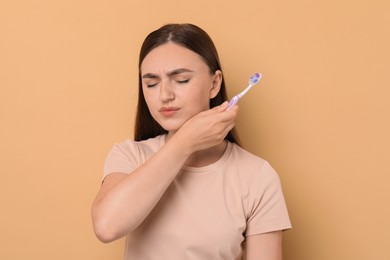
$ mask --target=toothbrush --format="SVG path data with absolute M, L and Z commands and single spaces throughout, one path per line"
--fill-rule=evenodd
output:
M 249 80 L 249 84 L 244 91 L 243 91 L 232 98 L 229 103 L 228 106 L 227 110 L 231 109 L 236 103 L 237 105 L 238 100 L 246 94 L 249 90 L 252 87 L 259 82 L 262 77 L 262 74 L 258 73 L 256 73 L 252 75 Z

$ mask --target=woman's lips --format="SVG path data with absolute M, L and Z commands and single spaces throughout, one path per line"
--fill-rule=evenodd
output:
M 176 107 L 164 107 L 160 109 L 159 112 L 164 116 L 171 116 L 175 114 L 179 109 L 180 111 L 180 108 Z

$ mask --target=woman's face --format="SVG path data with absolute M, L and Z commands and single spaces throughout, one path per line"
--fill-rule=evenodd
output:
M 192 51 L 179 45 L 169 42 L 154 49 L 145 57 L 141 65 L 142 88 L 146 102 L 152 116 L 163 128 L 171 133 L 176 132 L 186 121 L 202 111 L 209 109 L 209 105 L 210 99 L 215 97 L 219 91 L 222 79 L 222 75 L 221 71 L 217 71 L 211 75 L 209 68 L 199 55 Z

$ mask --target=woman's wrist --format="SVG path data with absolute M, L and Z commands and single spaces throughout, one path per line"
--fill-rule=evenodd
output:
M 183 136 L 182 136 L 180 132 L 178 132 L 172 136 L 167 143 L 168 144 L 172 146 L 174 150 L 178 152 L 178 156 L 180 157 L 182 156 L 186 159 L 194 152 L 192 147 L 190 138 Z

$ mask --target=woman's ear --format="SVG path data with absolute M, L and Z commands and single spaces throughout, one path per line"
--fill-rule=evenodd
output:
M 210 90 L 210 99 L 214 98 L 219 92 L 221 87 L 223 76 L 221 71 L 220 70 L 216 70 L 213 76 L 212 86 Z

